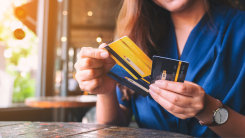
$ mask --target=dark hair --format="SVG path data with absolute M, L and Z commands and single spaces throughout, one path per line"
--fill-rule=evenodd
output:
M 169 27 L 170 15 L 168 11 L 154 3 L 152 0 L 124 0 L 121 7 L 118 17 L 117 22 L 116 36 L 119 38 L 126 35 L 132 39 L 150 58 L 160 49 L 160 40 L 165 37 Z M 205 0 L 206 7 L 210 6 L 214 6 L 214 3 L 218 3 L 224 5 L 233 6 L 229 0 Z M 120 84 L 119 83 L 119 87 L 124 95 L 121 100 L 128 100 L 133 93 L 130 89 Z

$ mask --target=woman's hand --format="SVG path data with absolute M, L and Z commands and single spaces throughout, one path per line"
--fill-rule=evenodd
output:
M 172 114 L 177 117 L 183 119 L 191 118 L 192 117 L 196 117 L 204 107 L 205 103 L 205 92 L 202 87 L 198 85 L 191 82 L 185 81 L 184 83 L 168 81 L 166 80 L 159 80 L 155 82 L 155 84 L 150 85 L 150 89 L 149 91 L 154 100 L 157 102 L 164 108 Z
M 78 60 L 74 66 L 77 72 L 76 73 L 76 78 L 78 82 L 81 89 L 85 91 L 89 92 L 92 94 L 104 94 L 112 92 L 116 85 L 116 81 L 114 81 L 114 80 L 105 74 L 115 65 L 115 61 L 110 57 L 108 52 L 102 49 L 107 45 L 104 43 L 100 45 L 99 49 L 95 49 L 87 47 L 82 48 L 78 56 Z

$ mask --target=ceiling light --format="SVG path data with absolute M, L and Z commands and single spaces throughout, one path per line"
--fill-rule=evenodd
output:
M 88 11 L 87 14 L 88 16 L 92 16 L 93 14 L 93 12 L 92 11 Z

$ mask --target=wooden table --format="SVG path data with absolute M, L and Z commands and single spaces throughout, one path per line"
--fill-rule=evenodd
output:
M 92 107 L 96 105 L 97 97 L 96 95 L 83 95 L 79 96 L 75 96 L 61 97 L 57 96 L 51 97 L 45 97 L 31 98 L 27 98 L 25 101 L 25 105 L 30 107 L 43 108 L 66 108 L 83 107 Z
M 146 137 L 153 138 L 175 137 L 182 138 L 191 138 L 191 136 L 175 133 L 157 130 L 147 129 L 130 128 L 126 127 L 121 127 L 102 125 L 91 124 L 75 123 L 62 123 L 40 122 L 0 122 L 0 138 L 7 138 L 11 137 L 16 138 L 23 138 L 28 137 L 32 138 L 33 137 L 37 138 L 42 137 L 55 138 L 59 138 L 63 137 L 68 138 L 79 138 L 83 137 L 88 138 L 97 138 L 97 137 L 101 138 L 105 137 L 112 138 L 123 138 L 127 137 L 136 138 L 142 138 Z
M 54 121 L 61 122 L 74 121 L 81 122 L 83 117 L 84 117 L 88 110 L 89 110 L 93 107 L 96 106 L 97 96 L 95 95 L 81 95 L 79 96 L 74 96 L 62 97 L 58 96 L 50 97 L 43 97 L 27 98 L 25 101 L 25 105 L 30 107 L 41 108 L 54 108 L 53 119 Z

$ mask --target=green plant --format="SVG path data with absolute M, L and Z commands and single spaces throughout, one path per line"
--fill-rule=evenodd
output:
M 13 97 L 12 101 L 15 102 L 24 102 L 25 99 L 29 97 L 33 97 L 35 93 L 34 94 L 35 88 L 35 80 L 31 79 L 30 77 L 30 73 L 29 73 L 24 77 L 23 77 L 19 75 L 18 74 L 16 80 L 15 78 L 14 86 Z
M 35 72 L 37 68 L 35 66 L 37 62 L 36 58 L 32 58 L 37 56 L 37 44 L 38 40 L 36 35 L 19 21 L 14 15 L 13 11 L 14 7 L 10 5 L 11 6 L 5 10 L 4 13 L 0 13 L 2 15 L 4 15 L 0 19 L 0 41 L 4 42 L 4 43 L 6 47 L 5 49 L 10 51 L 8 57 L 6 57 L 6 72 L 15 78 L 13 93 L 13 102 L 22 102 L 28 97 L 33 97 L 35 94 L 35 76 Z M 19 27 L 23 29 L 26 33 L 26 37 L 22 40 L 17 40 L 13 35 L 13 30 L 19 28 Z M 27 2 L 26 0 L 21 0 L 23 4 Z M 1 3 L 4 1 L 0 1 L 0 9 L 1 7 Z

